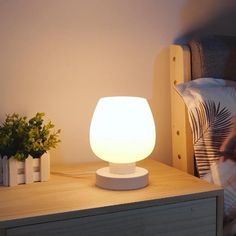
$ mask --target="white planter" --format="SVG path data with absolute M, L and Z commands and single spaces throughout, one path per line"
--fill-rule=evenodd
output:
M 49 153 L 45 153 L 41 158 L 33 159 L 30 155 L 26 160 L 22 161 L 18 161 L 12 157 L 8 159 L 5 155 L 3 158 L 0 158 L 0 184 L 6 186 L 15 186 L 19 184 L 27 184 L 35 182 L 44 181 L 48 181 L 48 180 L 50 176 L 50 157 Z

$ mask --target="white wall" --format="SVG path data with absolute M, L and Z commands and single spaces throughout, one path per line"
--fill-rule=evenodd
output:
M 0 0 L 0 80 L 1 84 L 0 119 L 4 118 L 6 113 L 18 112 L 30 116 L 39 111 L 44 111 L 57 127 L 62 129 L 61 138 L 62 142 L 56 151 L 52 153 L 53 162 L 81 162 L 98 160 L 90 149 L 88 135 L 90 120 L 97 101 L 101 96 L 123 95 L 142 96 L 149 99 L 156 120 L 157 130 L 157 144 L 152 156 L 166 163 L 171 163 L 170 112 L 168 46 L 177 38 L 187 32 L 207 24 L 223 12 L 234 7 L 234 0 L 135 0 Z

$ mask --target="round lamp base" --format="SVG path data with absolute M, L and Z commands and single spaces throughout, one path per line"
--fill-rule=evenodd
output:
M 103 167 L 105 168 L 98 169 L 96 172 L 96 185 L 101 188 L 112 190 L 129 190 L 142 188 L 148 185 L 148 171 L 145 169 L 140 167 L 136 167 L 134 173 L 130 174 L 114 174 L 110 172 L 110 168 L 108 167 Z

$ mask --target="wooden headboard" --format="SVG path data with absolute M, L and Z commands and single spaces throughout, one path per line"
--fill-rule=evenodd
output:
M 190 50 L 187 46 L 175 45 L 171 45 L 170 50 L 170 69 L 171 91 L 171 117 L 172 139 L 172 160 L 173 166 L 179 169 L 194 175 L 194 160 L 193 156 L 194 154 L 193 150 L 192 137 L 190 126 L 188 120 L 187 110 L 183 101 L 179 94 L 174 89 L 175 84 L 191 80 Z

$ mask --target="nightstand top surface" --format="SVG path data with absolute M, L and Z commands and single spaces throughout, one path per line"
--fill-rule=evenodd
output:
M 30 218 L 34 221 L 34 217 L 47 216 L 49 219 L 59 215 L 68 217 L 76 215 L 88 215 L 110 211 L 110 212 L 135 207 L 145 207 L 159 204 L 176 202 L 219 195 L 223 194 L 222 189 L 216 185 L 212 185 L 193 176 L 189 175 L 174 168 L 153 160 L 149 159 L 136 164 L 149 170 L 149 184 L 146 188 L 128 191 L 112 191 L 101 189 L 95 186 L 95 170 L 106 165 L 104 162 L 62 166 L 56 166 L 52 168 L 49 182 L 41 182 L 25 185 L 21 185 L 14 187 L 0 187 L 0 222 L 5 224 L 18 219 Z

